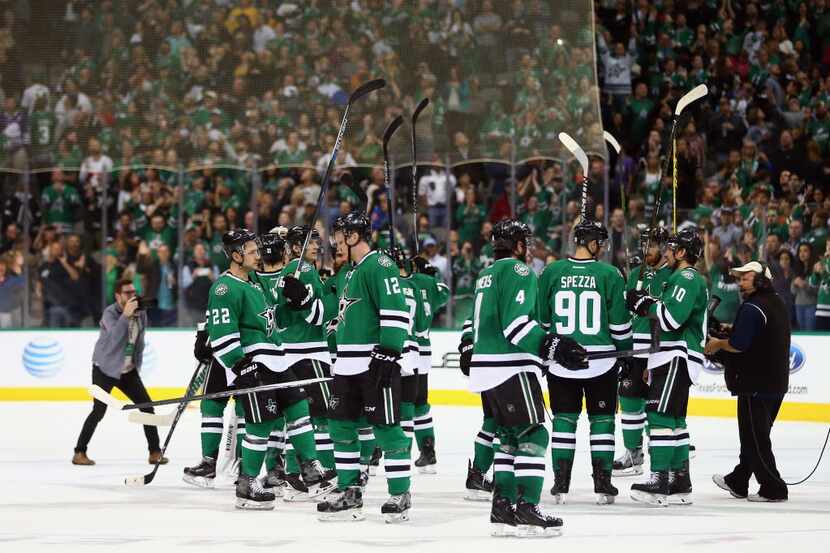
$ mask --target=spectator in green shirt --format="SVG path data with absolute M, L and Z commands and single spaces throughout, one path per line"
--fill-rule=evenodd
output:
M 176 229 L 165 221 L 165 217 L 160 213 L 154 213 L 150 220 L 150 226 L 145 228 L 143 232 L 143 237 L 153 254 L 157 255 L 158 248 L 163 244 L 168 246 L 171 252 L 175 252 L 177 244 L 177 236 Z
M 467 241 L 471 242 L 475 241 L 479 234 L 482 223 L 487 219 L 487 211 L 485 207 L 477 201 L 477 194 L 474 187 L 470 186 L 465 193 L 464 203 L 458 206 L 456 210 L 455 217 L 458 227 L 459 238 L 462 242 Z
M 54 225 L 57 230 L 63 234 L 71 232 L 77 219 L 77 211 L 82 205 L 81 198 L 75 187 L 65 183 L 65 176 L 62 170 L 56 169 L 52 174 L 51 184 L 46 187 L 41 196 L 41 207 L 45 223 Z

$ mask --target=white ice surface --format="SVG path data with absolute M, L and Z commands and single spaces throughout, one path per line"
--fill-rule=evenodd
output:
M 472 441 L 480 423 L 480 412 L 475 408 L 434 407 L 438 443 L 439 475 L 414 475 L 412 522 L 389 526 L 380 521 L 379 504 L 387 497 L 382 475 L 370 482 L 365 508 L 367 520 L 356 523 L 319 523 L 312 504 L 278 504 L 274 512 L 235 511 L 233 489 L 197 490 L 181 482 L 182 467 L 199 460 L 199 412 L 188 411 L 167 450 L 172 463 L 162 466 L 154 482 L 140 490 L 124 487 L 123 477 L 148 472 L 146 444 L 140 427 L 128 423 L 120 412 L 108 412 L 91 443 L 88 455 L 99 463 L 93 467 L 76 467 L 69 464 L 76 436 L 91 405 L 84 403 L 0 403 L 0 420 L 4 421 L 0 466 L 0 552 L 136 552 L 293 551 L 335 553 L 350 551 L 474 551 L 478 553 L 563 547 L 610 553 L 627 551 L 766 552 L 830 551 L 830 460 L 825 459 L 811 482 L 791 489 L 788 504 L 753 504 L 731 498 L 711 484 L 711 474 L 730 471 L 737 459 L 736 422 L 730 419 L 689 418 L 689 430 L 699 452 L 692 462 L 695 505 L 686 507 L 651 508 L 632 503 L 627 494 L 632 478 L 614 479 L 621 492 L 616 505 L 600 507 L 593 503 L 584 417 L 580 422 L 575 470 L 568 505 L 554 507 L 548 500 L 552 474 L 545 481 L 544 504 L 565 520 L 564 536 L 550 540 L 524 541 L 488 537 L 489 504 L 462 501 L 467 458 L 472 455 Z M 773 431 L 773 443 L 785 480 L 801 478 L 813 465 L 827 428 L 823 424 L 780 422 Z

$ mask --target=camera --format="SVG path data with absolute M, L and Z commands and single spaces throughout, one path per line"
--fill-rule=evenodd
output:
M 137 311 L 140 311 L 152 308 L 158 307 L 158 298 L 146 298 L 142 296 L 136 296 L 137 304 Z

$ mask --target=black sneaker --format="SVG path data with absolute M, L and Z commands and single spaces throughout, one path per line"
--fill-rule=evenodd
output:
M 327 499 L 317 504 L 318 519 L 322 521 L 357 521 L 365 519 L 363 512 L 362 491 L 360 487 L 356 486 L 351 486 L 343 490 L 336 490 L 328 494 Z
M 409 491 L 402 494 L 390 496 L 388 500 L 381 506 L 381 513 L 386 523 L 409 521 L 409 510 L 411 507 L 411 496 Z
M 689 472 L 689 462 L 685 461 L 681 470 L 671 471 L 669 475 L 669 489 L 668 500 L 670 505 L 692 505 L 692 500 L 691 496 L 692 490 L 692 485 Z
M 514 508 L 509 499 L 496 493 L 493 493 L 492 500 L 490 517 L 491 529 L 491 535 L 495 537 L 508 537 L 516 535 L 516 525 Z
M 554 475 L 555 483 L 550 492 L 557 504 L 561 504 L 565 502 L 565 496 L 569 490 L 573 460 L 559 459 L 557 467 L 554 467 Z
M 236 508 L 250 510 L 272 510 L 274 507 L 275 494 L 264 489 L 260 484 L 256 477 L 240 474 L 238 480 L 236 491 Z
M 216 477 L 216 459 L 209 457 L 203 457 L 201 461 L 198 465 L 191 467 L 186 467 L 183 472 L 183 481 L 194 486 L 206 488 L 212 488 Z
M 423 441 L 418 459 L 415 460 L 414 464 L 422 474 L 436 474 L 437 472 L 436 467 L 437 463 L 435 451 L 435 445 L 433 437 L 426 437 Z
M 640 483 L 636 483 L 631 486 L 631 498 L 635 501 L 645 503 L 656 506 L 668 506 L 669 480 L 669 471 L 660 471 L 658 472 L 652 472 L 648 481 Z
M 493 484 L 482 471 L 474 467 L 468 459 L 468 469 L 466 483 L 466 492 L 465 499 L 472 501 L 489 501 L 492 497 Z
M 592 476 L 594 484 L 594 491 L 597 496 L 597 504 L 602 505 L 613 504 L 616 497 L 619 493 L 618 489 L 611 484 L 611 470 L 603 469 L 600 459 L 593 459 L 592 462 L 593 467 Z
M 562 519 L 546 514 L 540 510 L 538 505 L 519 499 L 515 509 L 516 535 L 520 537 L 553 537 L 561 535 L 563 523 Z

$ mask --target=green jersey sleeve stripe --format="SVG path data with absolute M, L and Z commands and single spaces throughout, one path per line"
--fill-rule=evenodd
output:
M 309 314 L 305 319 L 305 321 L 314 326 L 318 326 L 322 325 L 323 321 L 324 306 L 322 300 L 316 299 L 312 304 Z
M 513 344 L 518 346 L 522 339 L 530 333 L 534 328 L 538 326 L 536 321 L 530 320 L 516 328 L 508 335 L 505 337 Z
M 514 333 L 514 332 L 519 326 L 523 326 L 525 324 L 529 321 L 529 317 L 526 315 L 521 315 L 513 320 L 503 331 L 504 337 L 510 339 L 510 335 Z
M 670 332 L 678 330 L 681 326 L 671 315 L 666 305 L 659 301 L 657 310 L 658 318 L 664 331 Z

